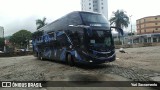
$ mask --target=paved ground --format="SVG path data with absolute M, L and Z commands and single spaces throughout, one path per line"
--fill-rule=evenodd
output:
M 157 46 L 153 47 L 145 47 L 137 48 L 133 48 L 123 49 L 128 53 L 119 53 L 117 49 L 117 58 L 118 58 L 116 62 L 119 65 L 125 67 L 135 67 L 147 70 L 151 70 L 153 71 L 160 72 L 160 46 Z
M 124 50 L 128 53 L 120 53 L 118 50 L 116 51 L 117 55 L 117 60 L 114 62 L 104 64 L 95 66 L 85 66 L 79 65 L 75 67 L 71 67 L 65 64 L 51 61 L 41 61 L 32 56 L 11 57 L 9 58 L 0 58 L 0 81 L 45 81 L 43 80 L 50 81 L 73 81 L 86 80 L 91 81 L 93 80 L 100 81 L 148 81 L 155 80 L 160 81 L 159 79 L 160 75 L 160 46 L 156 46 L 158 47 L 152 47 L 132 48 L 126 49 Z M 77 89 L 78 90 L 86 90 L 84 89 L 91 90 L 104 90 L 108 89 L 121 90 L 151 90 L 154 88 L 136 88 L 130 87 L 132 88 L 116 87 L 97 87 L 99 88 L 93 87 L 88 88 L 86 87 L 80 87 L 82 88 L 74 87 L 58 87 L 56 88 L 42 88 L 39 90 L 58 90 L 68 90 L 72 89 L 73 90 Z M 37 88 L 31 88 L 28 90 L 34 90 Z M 11 89 L 11 88 L 7 90 L 16 90 L 18 89 Z M 22 88 L 18 90 L 26 90 L 26 89 L 27 88 L 23 89 Z M 0 89 L 5 90 L 7 89 L 1 88 Z

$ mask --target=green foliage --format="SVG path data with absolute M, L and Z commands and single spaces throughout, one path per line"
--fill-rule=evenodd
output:
M 122 28 L 124 27 L 128 27 L 128 25 L 130 22 L 129 23 L 129 18 L 125 12 L 126 11 L 120 10 L 115 11 L 117 12 L 113 12 L 113 17 L 110 18 L 110 23 L 111 25 L 115 25 L 115 27 L 120 28 L 124 29 Z M 124 30 L 120 31 L 120 29 L 117 29 L 117 31 L 119 34 L 118 33 L 119 43 L 120 41 L 120 32 L 124 32 L 122 31 Z
M 9 40 L 11 36 L 6 36 L 5 39 L 8 40 Z
M 37 29 L 39 29 L 44 26 L 47 25 L 45 16 L 41 21 L 41 19 L 37 19 L 36 21 Z
M 43 35 L 43 32 L 41 31 L 36 31 L 32 34 L 32 38 L 34 38 L 39 37 Z
M 4 41 L 5 39 L 4 38 L 0 38 L 0 47 L 3 47 L 5 45 Z
M 117 12 L 113 12 L 113 18 L 112 16 L 110 20 L 111 26 L 113 24 L 117 27 L 119 28 L 128 27 L 129 22 L 129 18 L 125 12 L 126 11 L 120 10 L 115 11 Z
M 15 33 L 10 37 L 10 41 L 15 45 L 21 46 L 22 48 L 22 46 L 25 47 L 26 47 L 28 42 L 32 37 L 32 33 L 29 31 L 25 30 L 21 30 Z

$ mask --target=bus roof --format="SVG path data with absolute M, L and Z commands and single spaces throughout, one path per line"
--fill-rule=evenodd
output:
M 67 14 L 66 15 L 61 17 L 62 18 L 59 18 L 56 20 L 46 25 L 39 29 L 37 30 L 41 30 L 40 31 L 51 24 L 52 24 L 60 20 L 61 19 L 66 17 L 68 15 L 73 14 L 77 13 L 75 14 L 84 13 L 88 13 L 95 14 L 99 14 L 101 13 L 93 12 L 81 11 L 74 11 L 72 12 L 71 12 Z
M 43 27 L 37 30 L 47 32 L 55 30 L 61 30 L 67 27 L 69 26 L 67 25 L 74 25 L 72 24 L 77 25 L 83 25 L 84 24 L 80 15 L 80 13 L 86 13 L 95 14 L 102 15 L 99 13 L 94 12 L 80 11 L 75 11 L 71 12 L 60 18 L 54 21 L 47 25 L 46 25 Z

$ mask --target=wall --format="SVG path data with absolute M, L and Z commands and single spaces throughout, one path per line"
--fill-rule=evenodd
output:
M 158 15 L 159 16 L 155 16 L 145 17 L 136 21 L 137 25 L 137 34 L 143 34 L 156 33 L 160 33 L 160 16 Z

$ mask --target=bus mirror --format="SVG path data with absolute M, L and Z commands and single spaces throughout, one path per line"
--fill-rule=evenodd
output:
M 112 29 L 112 28 L 115 29 L 121 29 L 121 28 L 113 26 L 109 27 Z
M 111 28 L 116 29 L 117 29 L 117 27 L 112 26 L 109 28 L 113 29 Z
M 118 27 L 111 26 L 110 29 L 114 28 L 114 30 L 115 28 L 117 32 L 118 30 L 119 34 L 120 32 L 123 37 L 124 32 L 122 31 L 124 30 Z

